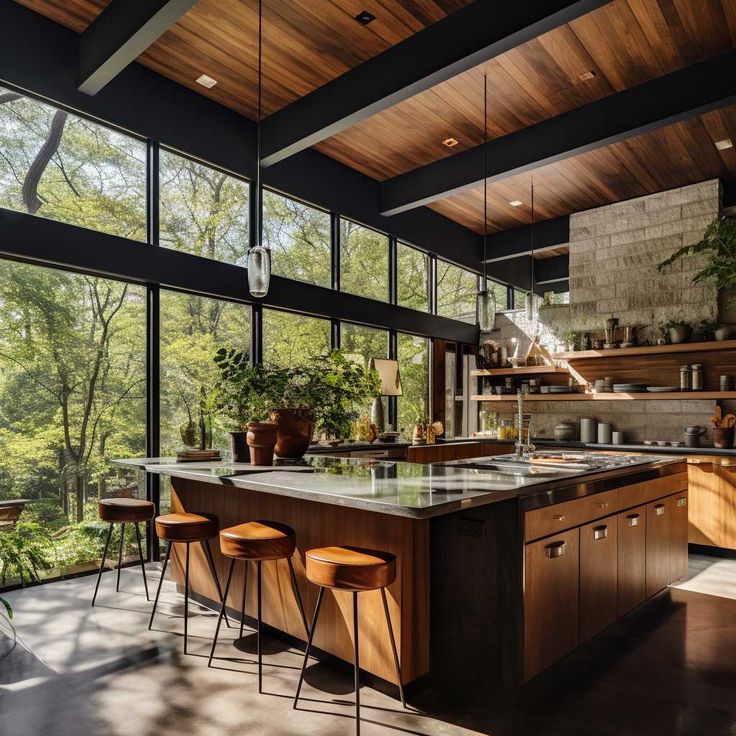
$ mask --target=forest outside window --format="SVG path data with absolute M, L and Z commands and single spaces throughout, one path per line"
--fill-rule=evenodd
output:
M 273 274 L 329 288 L 331 288 L 331 218 L 329 213 L 266 189 L 263 193 L 263 242 L 271 249 Z
M 398 356 L 403 394 L 397 398 L 397 428 L 403 432 L 405 437 L 411 437 L 413 425 L 429 418 L 430 414 L 429 405 L 429 370 L 430 348 L 431 343 L 429 339 L 407 334 L 399 333 L 397 337 Z
M 387 236 L 346 219 L 340 219 L 340 287 L 342 291 L 382 301 L 389 301 L 389 240 Z
M 135 240 L 146 240 L 146 144 L 142 141 L 0 86 L 0 206 Z
M 397 246 L 397 305 L 421 311 L 429 311 L 429 257 L 427 253 L 399 242 Z
M 472 323 L 476 323 L 476 301 L 478 286 L 478 278 L 475 273 L 438 259 L 437 264 L 437 313 L 441 316 Z
M 160 245 L 199 256 L 244 266 L 246 262 L 249 237 L 249 183 L 243 180 L 169 151 L 161 149 L 159 159 L 159 185 L 160 195 L 159 218 L 159 239 Z
M 263 362 L 284 367 L 303 364 L 312 357 L 328 353 L 331 348 L 331 324 L 329 320 L 293 313 L 270 309 L 263 309 Z

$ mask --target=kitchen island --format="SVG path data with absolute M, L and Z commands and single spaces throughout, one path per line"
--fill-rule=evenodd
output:
M 491 686 L 513 687 L 534 675 L 679 576 L 687 554 L 686 537 L 674 533 L 682 526 L 669 521 L 678 507 L 673 497 L 686 498 L 686 465 L 682 458 L 580 454 L 568 457 L 551 457 L 530 463 L 515 463 L 511 457 L 491 457 L 429 465 L 370 459 L 309 458 L 301 464 L 259 468 L 242 463 L 178 463 L 165 459 L 122 460 L 117 464 L 170 477 L 172 510 L 217 513 L 222 528 L 253 519 L 272 519 L 292 526 L 297 532 L 296 574 L 308 611 L 313 607 L 318 590 L 304 578 L 304 552 L 313 546 L 352 545 L 388 551 L 397 555 L 397 578 L 387 591 L 402 663 L 402 676 L 406 684 L 431 678 L 436 687 L 452 692 Z M 368 672 L 392 683 L 395 679 L 378 593 L 367 593 L 361 609 L 361 667 Z M 288 567 L 280 562 L 264 565 L 264 622 L 279 631 L 303 640 L 301 619 L 289 591 Z M 352 658 L 350 596 L 338 591 L 326 597 L 315 643 L 319 649 L 349 662 Z M 214 602 L 217 598 L 205 561 L 192 551 L 192 587 L 197 595 Z M 619 516 L 638 517 L 631 529 L 651 528 L 651 542 L 639 534 L 631 550 L 619 548 Z M 237 614 L 243 589 L 234 582 L 227 605 Z M 181 582 L 183 566 L 179 553 L 172 555 L 174 577 Z M 224 578 L 225 562 L 214 545 L 218 574 Z M 249 585 L 247 611 L 254 612 L 256 592 Z

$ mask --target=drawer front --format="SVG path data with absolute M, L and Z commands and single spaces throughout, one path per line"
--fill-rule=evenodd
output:
M 624 509 L 646 504 L 652 501 L 665 496 L 686 491 L 688 487 L 688 479 L 687 472 L 682 472 L 627 486 L 619 489 L 619 508 Z
M 618 511 L 618 498 L 619 488 L 562 503 L 530 511 L 525 513 L 525 541 L 529 542 L 573 527 L 579 526 Z

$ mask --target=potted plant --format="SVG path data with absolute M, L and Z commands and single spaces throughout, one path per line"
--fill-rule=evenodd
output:
M 676 319 L 663 323 L 661 326 L 662 330 L 669 336 L 670 343 L 677 344 L 688 342 L 692 332 L 691 326 L 682 320 Z
M 207 401 L 207 407 L 229 419 L 234 430 L 230 432 L 232 458 L 234 462 L 250 462 L 255 465 L 271 465 L 276 441 L 276 424 L 267 421 L 270 409 L 272 384 L 268 369 L 260 365 L 252 365 L 247 355 L 234 349 L 220 348 L 213 357 L 220 374 Z

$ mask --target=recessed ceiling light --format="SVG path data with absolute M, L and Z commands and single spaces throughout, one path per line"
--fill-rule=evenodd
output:
M 587 81 L 591 79 L 595 78 L 596 75 L 594 71 L 590 70 L 591 71 L 586 71 L 582 73 L 578 76 L 581 81 Z
M 458 140 L 452 137 L 449 137 L 441 142 L 445 147 L 451 148 L 455 146 L 458 145 Z
M 523 204 L 522 201 L 518 200 L 512 200 L 514 201 L 510 201 L 509 204 L 514 207 L 518 207 L 522 205 Z
M 366 10 L 363 10 L 353 18 L 363 25 L 367 25 L 377 18 L 373 14 Z
M 728 138 L 715 142 L 715 146 L 719 151 L 729 149 L 733 147 L 733 141 L 729 138 Z
M 195 81 L 199 84 L 209 89 L 213 88 L 217 84 L 217 80 L 214 79 L 205 74 L 203 74 Z

